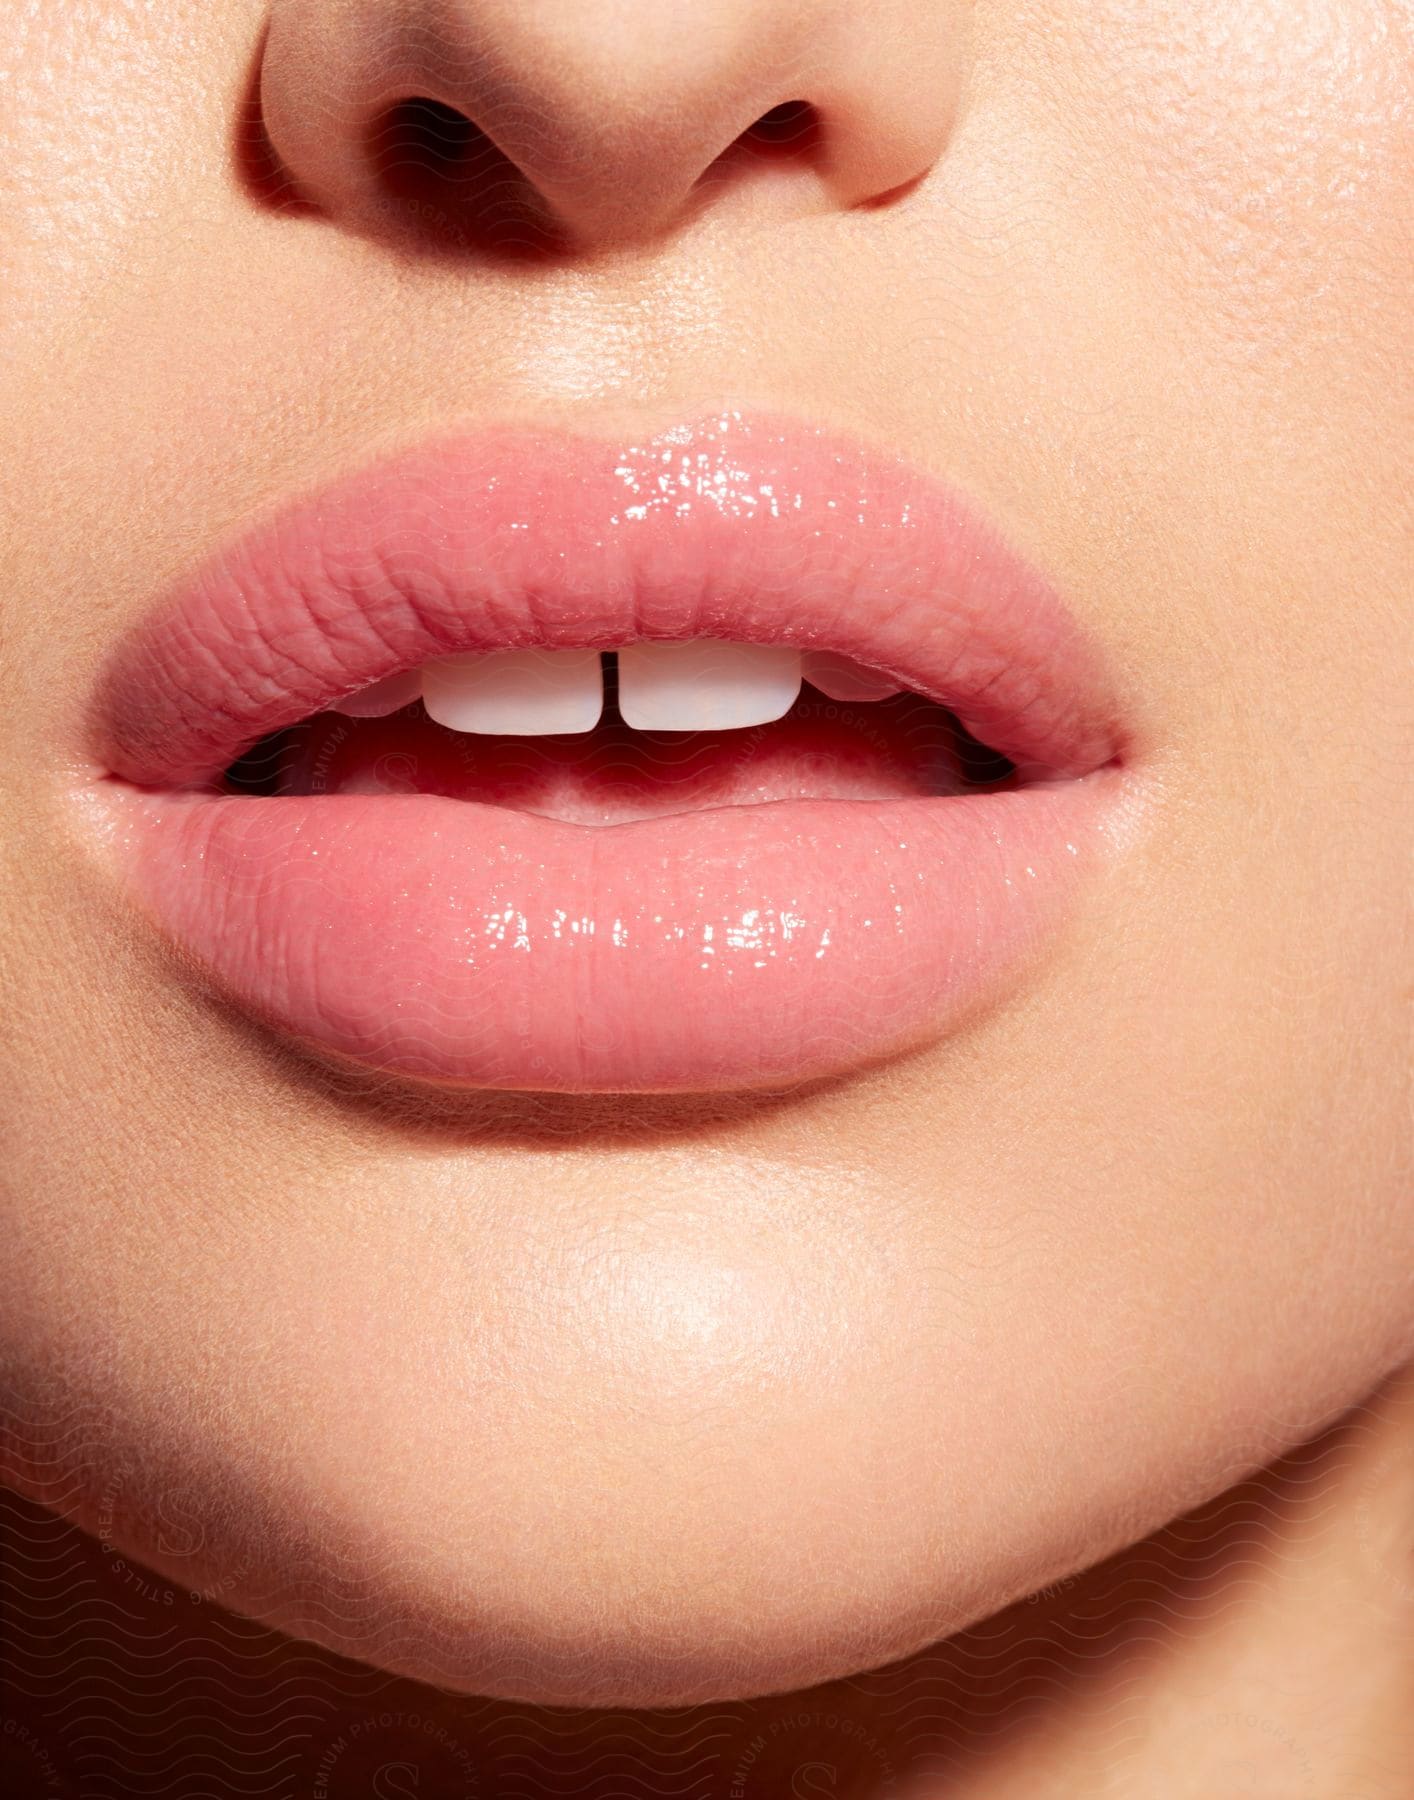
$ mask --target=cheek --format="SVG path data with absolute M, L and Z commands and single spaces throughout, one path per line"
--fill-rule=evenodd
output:
M 5 7 L 4 43 L 0 47 L 0 273 L 4 278 L 7 332 L 23 318 L 28 352 L 48 344 L 52 354 L 30 365 L 48 381 L 62 380 L 66 356 L 94 330 L 97 318 L 135 283 L 162 289 L 161 271 L 180 266 L 183 242 L 192 223 L 193 173 L 202 173 L 194 147 L 212 140 L 211 124 L 238 103 L 244 56 L 238 6 L 181 0 L 157 8 L 89 0 L 64 7 Z M 173 208 L 187 213 L 174 259 Z M 128 348 L 119 340 L 111 348 L 120 360 Z
M 1406 10 L 1382 0 L 1226 0 L 1198 7 L 1132 3 L 1068 8 L 1065 94 L 1091 146 L 1090 167 L 1103 173 L 1115 225 L 1126 233 L 1168 315 L 1213 338 L 1239 377 L 1245 364 L 1262 364 L 1285 383 L 1301 376 L 1298 366 L 1310 353 L 1339 360 L 1368 354 L 1396 308 L 1408 317 L 1407 225 L 1414 143 L 1414 37 Z

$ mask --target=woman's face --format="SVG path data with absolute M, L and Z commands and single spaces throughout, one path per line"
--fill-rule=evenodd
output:
M 1348 1407 L 1414 1349 L 1406 1057 L 1413 294 L 1414 28 L 1401 0 L 1089 0 L 612 6 L 600 0 L 181 0 L 37 8 L 0 0 L 0 371 L 4 585 L 4 1358 L 16 1431 L 6 1473 L 177 1581 L 361 1657 L 470 1690 L 589 1702 L 670 1702 L 781 1689 L 902 1655 L 1142 1535 Z M 318 789 L 216 798 L 209 759 L 324 709 L 344 646 L 361 681 L 458 650 L 626 643 L 643 637 L 807 643 L 917 678 L 922 698 L 850 704 L 769 737 L 633 740 L 638 823 L 603 817 L 588 751 L 399 720 L 372 727 L 363 772 L 462 762 L 454 801 Z M 815 973 L 779 946 L 735 973 L 604 949 L 609 893 L 719 913 L 721 891 L 786 908 L 793 882 L 851 946 Z M 892 863 L 943 701 L 985 741 L 990 693 L 1014 785 L 931 797 L 918 843 Z M 698 741 L 776 810 L 661 804 L 675 750 Z M 521 966 L 467 951 L 495 901 L 533 914 Z M 694 484 L 638 532 L 660 445 L 690 447 Z M 519 745 L 559 796 L 548 810 L 495 783 Z M 545 923 L 561 890 L 598 912 L 592 951 Z M 769 470 L 807 524 L 742 523 Z M 861 915 L 891 900 L 883 952 Z

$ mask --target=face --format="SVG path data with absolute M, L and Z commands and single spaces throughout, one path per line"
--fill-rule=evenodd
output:
M 1404 955 L 1414 296 L 1408 277 L 1414 39 L 1398 0 L 716 3 L 664 9 L 371 0 L 201 0 L 34 9 L 6 0 L 1 65 L 4 756 L 4 1355 L 18 1429 L 5 1474 L 182 1583 L 365 1659 L 468 1690 L 557 1701 L 667 1703 L 784 1689 L 901 1656 L 1157 1527 L 1353 1404 L 1414 1348 Z M 525 937 L 520 962 L 485 948 L 494 917 Z M 385 718 L 339 709 L 382 680 Z

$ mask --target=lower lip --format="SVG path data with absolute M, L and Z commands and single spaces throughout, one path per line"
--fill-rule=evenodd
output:
M 585 826 L 439 796 L 216 797 L 111 787 L 131 877 L 171 938 L 237 1002 L 279 1033 L 373 1068 L 440 1083 L 532 1091 L 662 1092 L 746 1088 L 829 1076 L 932 1041 L 1005 994 L 1058 930 L 1107 841 L 1119 771 L 1111 767 L 1087 777 L 997 792 L 897 800 L 796 800 L 709 809 L 608 827 Z

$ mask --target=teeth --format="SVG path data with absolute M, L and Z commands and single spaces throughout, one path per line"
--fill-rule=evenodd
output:
M 618 650 L 618 704 L 625 723 L 638 730 L 677 731 L 739 729 L 779 720 L 791 707 L 801 687 L 801 653 L 788 647 L 750 645 L 710 640 L 681 642 L 639 642 Z
M 893 696 L 903 690 L 886 676 L 877 674 L 847 657 L 828 652 L 808 651 L 802 655 L 802 671 L 805 680 L 830 699 L 842 702 L 872 702 Z
M 421 691 L 421 671 L 414 668 L 388 677 L 331 704 L 329 710 L 357 718 L 374 718 L 387 716 L 416 701 Z
M 590 730 L 599 720 L 604 702 L 600 651 L 593 649 L 543 650 L 525 649 L 449 657 L 426 664 L 421 674 L 424 707 L 433 720 L 458 731 L 484 734 L 543 735 L 578 733 Z
M 873 702 L 903 691 L 889 678 L 836 653 L 708 640 L 681 642 L 638 642 L 618 650 L 619 708 L 627 726 L 645 731 L 738 730 L 780 719 L 793 705 L 803 679 L 829 698 L 841 702 Z M 382 718 L 414 702 L 421 693 L 430 718 L 461 732 L 528 736 L 581 733 L 592 729 L 602 714 L 603 686 L 600 651 L 527 649 L 457 655 L 393 675 L 331 704 L 329 709 L 355 718 Z

